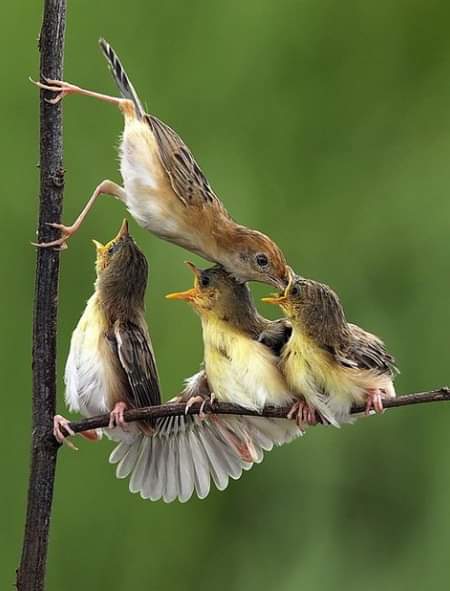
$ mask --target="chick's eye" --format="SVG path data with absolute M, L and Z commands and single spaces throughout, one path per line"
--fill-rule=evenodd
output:
M 267 266 L 268 262 L 268 257 L 264 254 L 257 254 L 256 257 L 256 263 L 261 267 Z
M 200 283 L 202 287 L 207 287 L 209 285 L 210 281 L 209 277 L 203 275 L 202 277 L 201 275 Z
M 292 296 L 298 296 L 300 293 L 300 287 L 298 286 L 294 286 L 291 288 L 291 292 L 290 292 Z

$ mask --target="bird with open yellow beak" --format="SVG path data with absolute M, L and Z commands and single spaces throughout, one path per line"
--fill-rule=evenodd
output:
M 231 217 L 215 193 L 183 140 L 167 125 L 154 116 L 146 113 L 117 55 L 106 41 L 100 39 L 100 46 L 109 64 L 113 76 L 123 98 L 112 97 L 83 89 L 77 86 L 60 81 L 49 80 L 37 84 L 40 88 L 55 91 L 58 95 L 48 102 L 56 103 L 69 93 L 88 96 L 117 105 L 124 115 L 125 125 L 120 147 L 120 166 L 124 187 L 109 180 L 102 181 L 97 187 L 78 218 L 71 226 L 51 224 L 62 231 L 62 238 L 38 246 L 66 247 L 67 239 L 76 232 L 99 195 L 108 193 L 124 203 L 138 224 L 162 238 L 185 248 L 209 260 L 220 264 L 242 282 L 252 280 L 271 284 L 282 289 L 287 283 L 287 270 L 285 258 L 279 247 L 267 235 L 236 223 Z
M 161 400 L 159 383 L 154 354 L 144 313 L 144 297 L 147 283 L 148 267 L 146 259 L 128 232 L 128 223 L 124 220 L 117 236 L 105 245 L 94 241 L 97 250 L 96 265 L 97 276 L 94 293 L 89 300 L 76 328 L 73 333 L 65 371 L 65 399 L 70 410 L 76 411 L 87 417 L 110 412 L 110 429 L 117 426 L 126 429 L 123 414 L 126 409 L 160 404 Z M 67 429 L 68 420 L 58 414 L 54 420 L 54 435 L 60 443 L 65 439 L 60 427 Z M 136 426 L 144 432 L 152 432 L 152 421 L 143 421 Z
M 194 287 L 186 291 L 169 294 L 167 298 L 173 300 L 183 300 L 191 304 L 200 317 L 202 325 L 204 348 L 204 366 L 211 392 L 218 401 L 232 403 L 261 412 L 265 405 L 284 406 L 294 403 L 294 399 L 278 366 L 278 359 L 273 350 L 258 340 L 262 333 L 270 334 L 271 322 L 259 315 L 250 296 L 248 287 L 234 279 L 226 270 L 218 265 L 203 271 L 191 263 L 188 263 L 195 276 Z M 274 438 L 278 444 L 288 441 L 302 433 L 295 422 L 281 419 L 247 418 L 253 424 L 262 425 L 264 421 L 269 421 L 275 432 Z M 284 338 L 279 323 L 274 322 L 274 334 Z M 276 350 L 275 338 L 271 338 L 273 346 Z
M 329 422 L 336 425 L 349 421 L 352 404 L 366 403 L 366 413 L 373 409 L 378 412 L 383 412 L 383 399 L 395 397 L 393 379 L 397 370 L 392 356 L 387 352 L 383 343 L 378 337 L 346 321 L 343 308 L 336 293 L 326 285 L 296 276 L 292 273 L 288 286 L 281 295 L 263 298 L 264 302 L 280 306 L 292 324 L 292 334 L 281 352 L 280 367 L 292 392 L 296 393 L 299 399 L 293 409 L 305 422 L 314 422 L 319 414 Z

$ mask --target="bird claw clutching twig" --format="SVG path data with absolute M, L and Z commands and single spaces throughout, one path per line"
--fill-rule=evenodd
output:
M 45 99 L 46 102 L 54 105 L 60 102 L 67 95 L 79 93 L 81 89 L 77 86 L 63 81 L 51 79 L 43 78 L 44 82 L 36 81 L 29 77 L 30 81 L 41 89 L 51 91 L 57 93 L 55 97 L 51 99 Z
M 61 415 L 55 415 L 53 421 L 53 434 L 56 440 L 61 444 L 65 444 L 73 450 L 78 451 L 78 449 L 71 441 L 67 439 L 67 435 L 63 431 L 63 430 L 70 436 L 74 436 L 77 434 L 70 428 L 70 421 Z
M 113 409 L 110 413 L 110 419 L 108 427 L 110 428 L 119 427 L 124 431 L 128 431 L 128 427 L 124 418 L 124 413 L 127 408 L 127 404 L 123 402 L 119 402 L 115 404 Z
M 213 413 L 214 408 L 214 404 L 216 400 L 214 393 L 211 393 L 209 398 L 205 398 L 199 395 L 191 397 L 186 403 L 185 408 L 185 415 L 187 415 L 190 409 L 193 405 L 197 403 L 201 403 L 198 415 L 200 420 L 203 421 L 207 418 L 208 413 L 204 411 L 207 405 L 209 407 L 208 411 Z
M 382 390 L 378 388 L 379 389 L 369 389 L 367 392 L 367 401 L 365 413 L 367 417 L 373 409 L 377 414 L 382 414 L 384 411 L 383 400 L 384 394 Z
M 62 232 L 62 236 L 58 239 L 48 242 L 43 242 L 39 243 L 33 242 L 31 244 L 36 247 L 43 248 L 47 248 L 52 247 L 56 250 L 62 251 L 68 249 L 67 240 L 78 230 L 73 226 L 67 226 L 63 224 L 57 223 L 48 222 L 47 225 L 59 230 Z

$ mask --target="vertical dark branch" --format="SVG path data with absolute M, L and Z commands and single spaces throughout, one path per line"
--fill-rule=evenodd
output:
M 39 591 L 44 589 L 49 528 L 57 453 L 57 446 L 51 434 L 52 421 L 55 411 L 56 385 L 56 331 L 59 261 L 59 253 L 51 249 L 38 249 L 35 285 L 33 329 L 32 367 L 33 371 L 31 468 L 28 493 L 27 512 L 21 561 L 17 574 L 17 588 L 21 591 Z M 44 99 L 45 92 L 41 91 L 40 110 L 40 192 L 38 241 L 52 240 L 54 232 L 46 223 L 59 221 L 61 216 L 64 180 L 62 134 L 62 118 L 61 107 L 48 104 Z M 66 14 L 66 0 L 45 0 L 43 20 L 40 36 L 40 78 L 63 79 L 63 57 Z

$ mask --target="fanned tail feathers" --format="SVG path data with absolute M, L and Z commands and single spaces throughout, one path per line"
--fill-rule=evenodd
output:
M 201 499 L 205 498 L 209 493 L 212 481 L 218 490 L 223 490 L 228 486 L 230 478 L 237 479 L 241 476 L 243 470 L 249 470 L 254 464 L 262 461 L 265 451 L 270 451 L 274 445 L 280 445 L 291 440 L 301 433 L 293 421 L 259 418 L 231 416 L 221 417 L 213 415 L 202 422 L 196 415 L 163 418 L 158 420 L 152 437 L 137 432 L 133 441 L 120 442 L 109 457 L 110 463 L 117 464 L 116 473 L 118 478 L 130 477 L 129 487 L 131 492 L 140 494 L 142 498 L 155 501 L 161 499 L 168 503 L 177 499 L 181 502 L 187 502 L 194 493 Z

